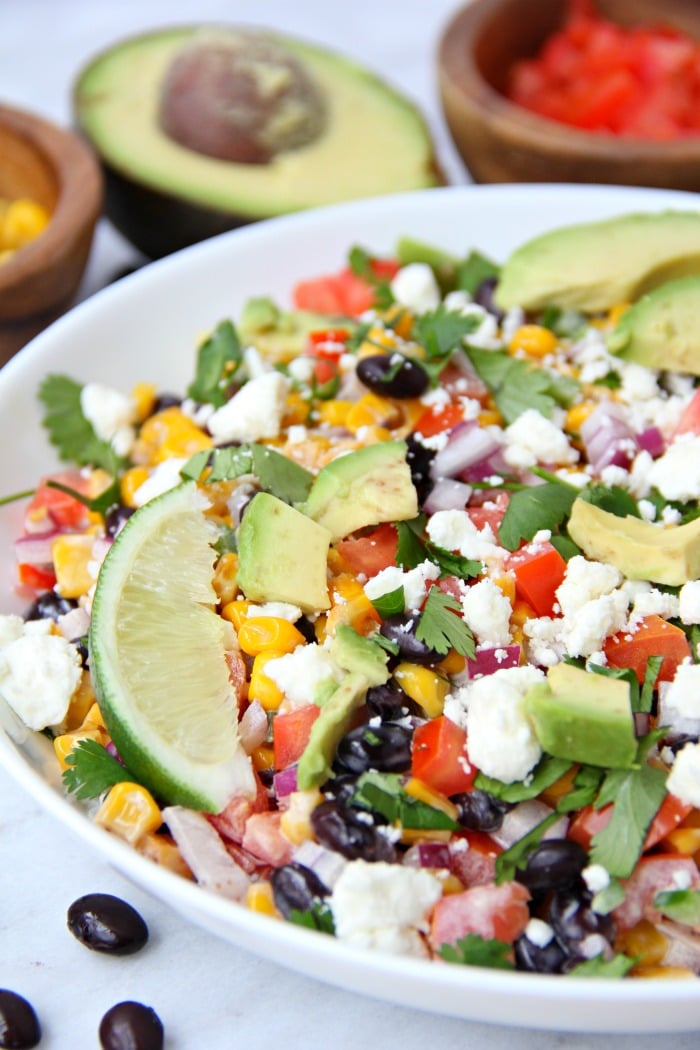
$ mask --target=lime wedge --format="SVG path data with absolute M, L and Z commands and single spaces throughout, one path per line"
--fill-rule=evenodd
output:
M 216 596 L 212 585 L 215 531 L 203 512 L 207 504 L 194 483 L 185 483 L 148 502 L 130 518 L 110 549 L 99 574 L 93 602 L 89 640 L 91 675 L 107 730 L 129 769 L 160 801 L 218 813 L 234 793 L 255 794 L 251 765 L 238 740 L 237 703 L 225 656 L 228 625 L 214 611 Z

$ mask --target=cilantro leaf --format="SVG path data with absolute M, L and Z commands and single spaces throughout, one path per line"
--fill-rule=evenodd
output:
M 306 497 L 313 481 L 313 475 L 294 461 L 269 447 L 251 443 L 233 447 L 225 447 L 199 451 L 192 456 L 179 472 L 183 478 L 210 483 L 234 479 L 248 473 L 254 473 L 258 478 L 262 489 L 289 503 L 302 502 Z
M 545 754 L 527 779 L 527 783 L 523 782 L 504 783 L 479 772 L 474 781 L 474 787 L 508 803 L 516 803 L 537 797 L 542 791 L 559 779 L 571 768 L 572 764 L 569 760 L 558 758 Z
M 476 933 L 469 933 L 454 944 L 446 943 L 440 946 L 438 953 L 442 959 L 449 963 L 510 970 L 514 969 L 514 965 L 510 957 L 511 947 L 508 943 L 495 939 L 487 939 Z
M 593 484 L 588 486 L 580 492 L 580 498 L 603 510 L 620 517 L 631 516 L 639 518 L 640 514 L 637 502 L 628 491 L 616 486 L 607 486 L 600 484 Z
M 574 777 L 572 789 L 560 798 L 557 804 L 557 811 L 561 813 L 571 811 L 592 804 L 600 787 L 601 782 L 605 774 L 603 768 L 583 765 L 579 769 Z
M 675 890 L 670 889 L 657 892 L 654 897 L 653 905 L 667 917 L 679 923 L 694 926 L 700 925 L 700 890 L 695 889 Z
M 188 396 L 199 403 L 209 403 L 219 408 L 226 403 L 233 378 L 242 361 L 242 350 L 239 338 L 233 323 L 229 320 L 221 321 L 212 333 L 200 346 L 198 350 L 195 377 L 187 391 Z
M 498 531 L 499 540 L 502 546 L 511 551 L 518 550 L 523 540 L 530 541 L 541 530 L 555 531 L 569 515 L 572 505 L 578 494 L 577 489 L 566 483 L 546 482 L 515 491 L 511 496 L 504 516 Z
M 463 315 L 458 311 L 451 311 L 440 305 L 436 310 L 422 314 L 414 321 L 411 336 L 426 351 L 426 357 L 421 363 L 435 384 L 439 375 L 450 359 L 455 350 L 463 346 L 463 338 L 480 326 L 480 319 L 475 315 Z
M 561 816 L 558 812 L 554 811 L 549 814 L 525 835 L 497 857 L 495 863 L 495 880 L 497 885 L 513 880 L 516 872 L 525 868 L 529 855 L 540 843 L 545 833 Z
M 493 278 L 497 278 L 500 273 L 500 267 L 491 260 L 476 250 L 472 250 L 466 258 L 457 265 L 456 284 L 457 288 L 465 291 L 473 296 L 484 281 Z
M 80 465 L 89 465 L 102 468 L 114 478 L 123 462 L 110 443 L 99 439 L 92 425 L 83 413 L 81 406 L 82 385 L 63 375 L 50 374 L 41 383 L 38 394 L 46 409 L 42 422 L 48 433 L 50 442 L 57 448 L 60 459 Z
M 398 540 L 396 562 L 403 568 L 409 570 L 416 567 L 426 560 L 425 545 L 419 534 L 423 526 L 423 519 L 418 518 L 413 522 L 396 522 Z
M 287 916 L 288 921 L 301 926 L 334 936 L 335 928 L 332 911 L 325 901 L 319 900 L 313 902 L 309 909 L 292 909 Z
M 382 619 L 404 613 L 405 603 L 404 587 L 400 586 L 394 590 L 381 595 L 379 597 L 372 599 L 372 604 Z
M 359 776 L 351 801 L 351 805 L 364 809 L 369 809 L 381 814 L 386 820 L 393 824 L 398 822 L 405 828 L 432 830 L 457 830 L 460 825 L 442 810 L 432 806 L 407 793 L 403 788 L 401 775 L 369 771 Z
M 638 769 L 626 770 L 611 770 L 607 775 L 597 801 L 598 807 L 603 799 L 613 801 L 612 814 L 607 825 L 593 836 L 590 854 L 591 862 L 603 865 L 614 877 L 625 878 L 631 874 L 642 852 L 647 832 L 666 795 L 666 773 L 644 762 Z
M 607 960 L 601 954 L 578 964 L 566 973 L 567 977 L 623 978 L 637 962 L 636 958 L 631 958 L 623 954 L 617 954 Z
M 443 656 L 453 647 L 460 655 L 473 659 L 475 654 L 475 642 L 472 632 L 462 617 L 461 605 L 453 595 L 443 593 L 436 587 L 431 587 L 416 628 L 416 637 L 430 648 Z
M 90 739 L 85 739 L 78 742 L 66 759 L 67 768 L 63 773 L 63 781 L 67 791 L 75 794 L 78 799 L 86 799 L 95 798 L 114 785 L 127 780 L 138 780 L 100 744 Z
M 548 371 L 513 357 L 506 352 L 482 350 L 474 347 L 467 347 L 466 352 L 478 375 L 490 390 L 496 404 L 507 424 L 513 423 L 526 409 L 535 409 L 548 419 L 561 396 L 561 387 Z
M 455 576 L 464 579 L 479 575 L 483 570 L 481 562 L 465 558 L 428 541 L 424 533 L 426 516 L 421 515 L 410 521 L 396 523 L 398 537 L 397 562 L 403 569 L 412 569 L 428 559 L 441 568 L 441 574 Z

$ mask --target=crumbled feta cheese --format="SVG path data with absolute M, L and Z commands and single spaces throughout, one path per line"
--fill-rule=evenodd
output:
M 428 870 L 380 862 L 370 863 L 363 860 L 353 860 L 346 865 L 335 884 L 328 900 L 333 916 L 337 936 L 342 939 L 371 935 L 374 931 L 401 930 L 427 931 L 430 912 L 442 895 L 442 883 Z M 386 944 L 389 934 L 379 934 Z
M 564 617 L 571 618 L 590 601 L 610 593 L 622 583 L 622 575 L 616 568 L 597 561 L 588 560 L 579 554 L 568 560 L 565 578 L 556 591 L 556 597 Z
M 458 551 L 463 557 L 484 562 L 495 561 L 501 563 L 508 553 L 498 545 L 493 532 L 489 526 L 479 531 L 465 511 L 457 510 L 439 511 L 432 515 L 427 524 L 426 530 L 431 541 L 437 545 L 449 551 Z
M 288 378 L 277 371 L 271 371 L 250 380 L 224 405 L 216 410 L 210 418 L 208 424 L 209 431 L 217 442 L 235 441 L 253 441 L 276 437 L 279 433 L 282 418 L 291 384 Z
M 371 601 L 402 587 L 404 591 L 404 603 L 405 611 L 416 610 L 420 607 L 427 592 L 428 583 L 439 578 L 440 570 L 436 564 L 428 560 L 406 572 L 395 566 L 388 566 L 366 582 L 364 587 L 365 593 Z
M 602 333 L 596 328 L 588 327 L 582 338 L 572 345 L 571 354 L 573 360 L 580 370 L 579 379 L 582 384 L 592 383 L 603 378 L 611 371 L 617 371 L 619 359 L 612 357 L 609 353 Z
M 700 743 L 687 743 L 678 753 L 667 780 L 667 790 L 683 802 L 696 807 L 700 807 Z
M 148 478 L 137 488 L 132 497 L 134 506 L 140 507 L 154 498 L 173 488 L 182 482 L 180 471 L 188 459 L 175 457 L 163 461 L 155 467 Z
M 687 662 L 679 665 L 671 683 L 663 684 L 664 688 L 660 690 L 660 713 L 663 717 L 660 724 L 668 723 L 675 726 L 680 719 L 700 720 L 700 665 Z
M 590 657 L 602 648 L 603 643 L 608 636 L 623 629 L 627 620 L 628 601 L 624 591 L 618 590 L 588 602 L 578 609 L 574 619 L 565 618 L 562 634 L 568 655 L 572 657 Z
M 608 887 L 610 883 L 610 876 L 606 868 L 599 864 L 590 864 L 582 870 L 581 875 L 589 891 L 594 894 L 600 892 Z
M 243 349 L 243 363 L 249 379 L 254 379 L 272 370 L 273 366 L 265 359 L 257 348 L 251 345 Z
M 516 306 L 509 309 L 502 320 L 501 325 L 501 331 L 502 343 L 507 346 L 515 334 L 517 330 L 525 324 L 526 318 L 525 312 L 520 306 Z
M 199 403 L 190 398 L 186 398 L 181 402 L 180 409 L 185 416 L 193 421 L 198 426 L 203 429 L 206 428 L 208 421 L 216 409 L 211 403 Z
M 302 355 L 292 359 L 289 363 L 288 368 L 289 375 L 297 382 L 303 384 L 309 384 L 314 374 L 314 360 L 310 357 Z
M 474 634 L 479 645 L 492 646 L 508 645 L 511 637 L 510 620 L 512 613 L 511 603 L 499 586 L 488 577 L 468 587 L 461 601 L 464 618 Z
M 561 661 L 566 652 L 562 634 L 562 620 L 549 617 L 534 617 L 526 620 L 522 627 L 526 640 L 527 657 L 533 663 L 542 667 L 549 667 Z
M 630 473 L 623 467 L 611 464 L 603 468 L 600 475 L 601 480 L 603 484 L 609 487 L 616 487 L 627 488 L 629 484 Z
M 445 297 L 444 306 L 449 312 L 456 312 L 465 318 L 473 318 L 475 323 L 474 329 L 468 333 L 464 340 L 467 344 L 483 349 L 497 349 L 503 344 L 498 332 L 498 323 L 496 317 L 479 304 L 473 302 L 465 291 L 458 290 L 450 293 Z
M 533 466 L 538 463 L 550 463 L 563 464 L 576 462 L 579 457 L 578 451 L 571 446 L 564 431 L 551 420 L 544 417 L 536 409 L 526 409 L 504 432 L 506 446 L 503 452 L 504 459 L 511 467 L 523 469 Z
M 656 518 L 656 508 L 655 504 L 648 500 L 644 499 L 640 499 L 638 502 L 638 508 L 642 519 L 649 523 L 653 523 Z
M 542 920 L 537 918 L 531 918 L 527 924 L 524 931 L 525 937 L 533 944 L 541 948 L 545 948 L 552 940 L 554 936 L 554 930 L 549 924 Z
M 650 469 L 654 462 L 649 452 L 642 450 L 634 458 L 630 468 L 626 486 L 631 495 L 638 499 L 642 499 L 649 495 L 651 489 L 651 485 L 648 477 Z
M 420 314 L 436 309 L 441 302 L 441 293 L 432 269 L 425 263 L 411 263 L 401 268 L 396 274 L 391 282 L 391 290 L 395 300 L 415 313 Z
M 637 363 L 620 359 L 616 362 L 616 370 L 621 377 L 622 382 L 619 393 L 623 401 L 630 402 L 648 401 L 653 398 L 657 398 L 659 394 L 659 389 L 657 381 L 657 373 L 653 370 Z
M 265 673 L 278 687 L 284 694 L 286 699 L 291 705 L 300 706 L 312 702 L 329 684 L 340 683 L 343 673 L 331 656 L 329 652 L 315 642 L 298 646 L 294 651 L 269 661 L 265 666 Z
M 250 603 L 246 614 L 248 618 L 255 617 L 274 617 L 287 620 L 293 623 L 297 621 L 302 615 L 302 611 L 298 606 L 284 602 L 269 602 L 259 605 Z
M 469 755 L 471 760 L 484 774 L 508 783 L 523 780 L 540 759 L 542 752 L 531 722 L 524 710 L 524 697 L 530 686 L 544 679 L 544 673 L 536 667 L 524 666 L 516 668 L 502 669 L 475 681 L 466 688 L 466 726 L 469 739 Z
M 21 617 L 17 615 L 10 614 L 8 615 L 0 615 L 0 649 L 2 649 L 13 641 L 21 637 L 24 632 L 25 623 Z
M 630 623 L 635 623 L 642 618 L 651 615 L 658 615 L 665 619 L 677 618 L 679 614 L 679 599 L 676 595 L 653 588 L 642 592 L 635 597 L 630 615 Z
M 684 584 L 679 593 L 679 615 L 682 623 L 686 625 L 696 624 L 700 623 L 700 580 L 694 580 Z
M 425 941 L 418 931 L 410 927 L 386 927 L 377 929 L 357 931 L 344 938 L 344 942 L 354 947 L 396 955 L 421 958 L 428 958 L 430 954 Z
M 307 427 L 301 424 L 291 426 L 287 428 L 287 440 L 289 444 L 300 444 L 307 440 L 308 434 Z
M 669 505 L 667 505 L 662 508 L 661 515 L 661 524 L 665 526 L 678 525 L 682 522 L 682 514 L 678 509 Z
M 64 718 L 72 696 L 80 681 L 82 673 L 81 659 L 76 647 L 60 635 L 48 634 L 39 635 L 23 634 L 2 648 L 0 652 L 0 692 L 8 704 L 31 730 L 40 730 L 58 723 Z
M 92 426 L 98 438 L 103 441 L 111 443 L 118 455 L 126 456 L 132 447 L 135 437 L 134 424 L 136 417 L 136 406 L 134 401 L 117 390 L 99 383 L 88 383 L 82 387 L 80 395 L 80 407 L 84 416 Z
M 686 501 L 700 498 L 700 436 L 692 435 L 681 435 L 667 450 L 662 456 L 652 462 L 647 477 L 648 486 L 657 488 L 665 499 L 676 501 Z

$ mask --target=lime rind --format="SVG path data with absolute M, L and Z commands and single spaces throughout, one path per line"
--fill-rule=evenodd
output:
M 193 483 L 186 483 L 151 501 L 134 514 L 113 544 L 100 571 L 93 602 L 90 635 L 91 675 L 106 727 L 129 769 L 164 802 L 219 812 L 233 793 L 254 794 L 255 786 L 249 759 L 240 746 L 237 728 L 237 701 L 226 663 L 227 626 L 214 611 L 216 597 L 212 583 L 215 555 L 211 545 L 216 532 L 202 512 L 207 504 Z

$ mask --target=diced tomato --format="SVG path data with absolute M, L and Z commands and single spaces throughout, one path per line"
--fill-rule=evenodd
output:
M 455 835 L 451 843 L 451 870 L 467 888 L 479 885 L 485 885 L 493 883 L 495 879 L 495 862 L 502 849 L 490 836 L 482 832 L 469 831 Z M 460 848 L 461 842 L 465 848 Z
M 469 790 L 472 786 L 477 770 L 469 764 L 467 749 L 467 734 L 461 727 L 445 716 L 441 715 L 416 727 L 413 734 L 412 757 L 412 774 L 430 787 L 448 796 Z
M 506 492 L 501 492 L 494 498 L 489 498 L 479 505 L 469 505 L 468 510 L 469 518 L 478 530 L 482 530 L 489 526 L 496 537 L 508 505 L 510 495 Z
M 25 512 L 26 519 L 39 526 L 44 519 L 47 529 L 53 527 L 78 528 L 87 521 L 87 509 L 80 501 L 58 489 L 49 486 L 48 481 L 56 481 L 86 496 L 89 490 L 89 481 L 77 471 L 63 471 L 42 479 Z
M 445 943 L 454 944 L 469 933 L 475 933 L 487 939 L 497 939 L 510 944 L 522 934 L 530 918 L 527 903 L 530 895 L 527 889 L 517 882 L 509 882 L 498 886 L 493 884 L 475 886 L 460 893 L 446 895 L 439 900 L 434 909 L 429 937 L 432 946 L 436 951 Z
M 691 399 L 682 412 L 674 431 L 674 437 L 680 434 L 689 433 L 700 435 L 700 388 L 698 388 Z
M 654 614 L 643 618 L 633 634 L 628 631 L 610 636 L 606 641 L 603 648 L 609 666 L 617 668 L 632 668 L 640 683 L 643 683 L 648 659 L 652 656 L 663 656 L 663 661 L 656 681 L 663 682 L 672 681 L 680 664 L 691 657 L 690 645 L 683 630 Z
M 329 328 L 309 332 L 308 340 L 308 352 L 314 356 L 335 361 L 345 352 L 349 331 L 345 328 Z
M 375 289 L 373 283 L 355 273 L 348 267 L 339 272 L 299 282 L 295 287 L 293 293 L 294 304 L 297 308 L 330 315 L 356 316 L 371 308 L 375 301 Z M 399 265 L 390 260 L 372 260 L 371 267 L 378 280 L 390 280 L 397 271 Z
M 693 809 L 692 805 L 683 801 L 668 792 L 650 827 L 645 841 L 644 850 L 648 850 L 659 843 L 685 819 Z
M 320 708 L 315 704 L 311 703 L 276 714 L 272 724 L 273 736 L 274 764 L 277 770 L 286 768 L 298 760 L 306 747 L 313 724 L 320 713 Z
M 619 931 L 629 929 L 645 917 L 651 921 L 658 921 L 659 913 L 653 906 L 654 897 L 659 891 L 677 888 L 679 884 L 676 880 L 681 879 L 691 889 L 700 889 L 700 876 L 697 865 L 693 859 L 675 854 L 661 854 L 642 857 L 630 878 L 621 882 L 625 891 L 625 900 L 611 913 Z
M 510 555 L 505 562 L 505 569 L 514 573 L 517 598 L 526 602 L 533 608 L 538 616 L 551 616 L 556 599 L 556 591 L 562 582 L 566 572 L 566 561 L 549 542 L 535 545 L 527 545 Z
M 691 811 L 693 807 L 683 802 L 672 794 L 667 794 L 649 828 L 643 848 L 644 852 L 650 850 L 676 828 Z M 589 851 L 593 837 L 607 825 L 612 816 L 613 803 L 611 803 L 597 810 L 591 805 L 584 807 L 575 817 L 569 826 L 568 837 Z
M 570 823 L 567 833 L 567 837 L 582 846 L 586 851 L 590 849 L 592 838 L 608 824 L 612 816 L 612 803 L 596 810 L 592 805 L 586 806 L 580 810 Z
M 19 584 L 39 592 L 53 589 L 57 581 L 56 575 L 51 567 L 42 568 L 31 564 L 19 564 L 17 568 Z
M 246 822 L 242 843 L 243 848 L 265 863 L 278 867 L 289 862 L 292 856 L 292 844 L 282 833 L 280 825 L 282 813 L 275 811 L 253 813 Z
M 331 382 L 337 378 L 338 374 L 338 367 L 336 361 L 323 357 L 319 357 L 314 363 L 313 372 L 316 383 L 321 386 Z
M 414 430 L 424 437 L 430 437 L 442 432 L 450 430 L 464 419 L 464 409 L 458 402 L 451 402 L 437 412 L 430 409 L 422 413 L 415 425 Z
M 237 843 L 242 842 L 247 820 L 254 813 L 267 811 L 269 807 L 269 800 L 266 789 L 255 773 L 257 791 L 254 800 L 242 795 L 234 795 L 219 814 L 209 815 L 208 819 L 218 832 L 225 840 Z
M 372 577 L 385 568 L 396 563 L 398 539 L 396 527 L 388 522 L 380 525 L 365 535 L 345 538 L 336 544 L 336 548 L 345 563 L 352 572 Z

